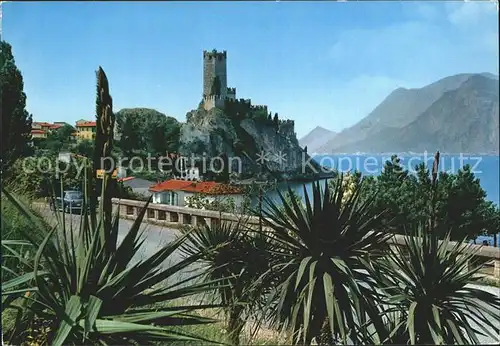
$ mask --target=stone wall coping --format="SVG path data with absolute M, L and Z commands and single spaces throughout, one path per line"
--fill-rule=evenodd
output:
M 222 212 L 175 206 L 163 204 L 149 203 L 148 209 L 160 210 L 168 212 L 175 212 L 181 214 L 185 214 L 207 218 L 220 219 L 227 221 L 239 221 L 243 220 L 247 223 L 255 225 L 259 225 L 259 218 L 255 216 L 240 215 Z M 466 251 L 474 252 L 478 257 L 491 258 L 491 259 L 500 260 L 500 248 L 475 244 L 464 244 L 464 247 L 467 247 Z M 141 208 L 145 206 L 146 202 L 133 200 L 113 198 L 112 200 L 113 204 L 127 206 L 137 207 Z M 388 239 L 389 244 L 404 246 L 406 236 L 395 234 Z M 456 241 L 452 241 L 449 246 L 450 249 L 456 245 Z M 269 223 L 271 220 L 265 220 L 265 223 Z

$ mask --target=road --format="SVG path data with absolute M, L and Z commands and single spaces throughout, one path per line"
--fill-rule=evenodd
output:
M 151 224 L 143 223 L 141 229 L 146 240 L 134 260 L 144 259 L 152 255 L 162 247 L 175 239 L 179 234 L 178 230 Z M 131 228 L 133 221 L 123 219 L 119 219 L 119 226 L 118 242 L 120 242 Z M 46 217 L 47 221 L 51 222 L 55 222 L 54 212 L 49 210 L 48 206 L 40 206 L 36 208 Z M 468 286 L 478 288 L 500 297 L 500 288 L 489 286 L 470 285 Z M 478 336 L 479 341 L 483 344 L 496 344 L 500 343 L 500 334 L 496 339 L 486 336 Z M 161 266 L 168 266 L 180 260 L 181 256 L 177 250 Z M 68 223 L 78 227 L 80 218 L 80 215 L 74 215 L 64 214 Z M 176 280 L 184 279 L 188 273 L 182 273 Z M 470 326 L 478 328 L 476 321 L 470 321 Z M 500 324 L 497 324 L 497 332 L 500 328 Z
M 174 240 L 181 233 L 177 230 L 146 223 L 143 223 L 140 229 L 145 240 L 135 258 L 134 261 L 148 258 L 164 246 Z M 124 219 L 120 219 L 119 224 L 118 243 L 120 243 L 131 228 L 133 224 L 133 221 Z M 54 224 L 55 220 L 54 212 L 49 209 L 47 205 L 37 205 L 36 208 L 49 223 Z M 66 225 L 73 226 L 76 230 L 79 226 L 81 216 L 74 214 L 64 214 Z M 180 253 L 177 251 L 170 256 L 170 261 L 168 260 L 163 263 L 163 266 L 167 266 L 172 263 L 176 262 L 180 260 Z

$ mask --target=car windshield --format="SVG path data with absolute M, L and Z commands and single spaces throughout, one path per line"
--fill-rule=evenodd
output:
M 67 198 L 72 199 L 81 199 L 83 198 L 83 194 L 80 192 L 67 192 L 66 194 Z

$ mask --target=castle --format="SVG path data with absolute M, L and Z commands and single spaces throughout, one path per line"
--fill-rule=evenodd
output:
M 203 53 L 203 105 L 206 111 L 215 107 L 223 109 L 226 100 L 235 100 L 236 96 L 236 88 L 227 88 L 227 67 L 226 63 L 227 59 L 227 51 L 219 52 L 215 49 L 211 52 L 204 50 Z
M 236 88 L 227 87 L 227 51 L 219 52 L 215 49 L 211 51 L 203 50 L 203 106 L 205 110 L 209 110 L 213 108 L 225 109 L 226 102 L 237 103 L 243 103 L 248 104 L 249 109 L 267 109 L 267 106 L 253 106 L 250 99 L 236 99 Z
M 227 53 L 224 49 L 221 53 L 214 49 L 210 51 L 203 50 L 203 107 L 206 111 L 215 108 L 230 110 L 234 110 L 234 113 L 245 114 L 250 111 L 257 111 L 268 115 L 268 107 L 265 105 L 252 105 L 250 99 L 236 99 L 236 88 L 227 87 Z M 294 129 L 294 120 L 280 120 L 278 124 L 277 132 L 289 138 L 296 136 Z

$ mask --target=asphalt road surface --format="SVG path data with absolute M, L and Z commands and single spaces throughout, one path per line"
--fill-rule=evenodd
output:
M 176 237 L 180 234 L 178 230 L 163 227 L 156 225 L 145 223 L 142 223 L 140 230 L 143 234 L 145 240 L 136 256 L 133 260 L 139 260 L 148 258 L 164 246 L 176 239 Z M 133 220 L 120 219 L 119 224 L 118 243 L 120 243 L 133 225 Z M 56 221 L 55 212 L 50 210 L 47 205 L 38 205 L 36 209 L 40 211 L 47 221 L 52 224 Z M 67 226 L 74 227 L 75 230 L 78 229 L 81 218 L 79 214 L 66 214 L 64 215 Z M 170 260 L 165 261 L 162 265 L 167 265 L 179 261 L 181 257 L 179 252 L 175 251 L 170 257 Z M 59 215 L 63 215 L 61 211 Z

